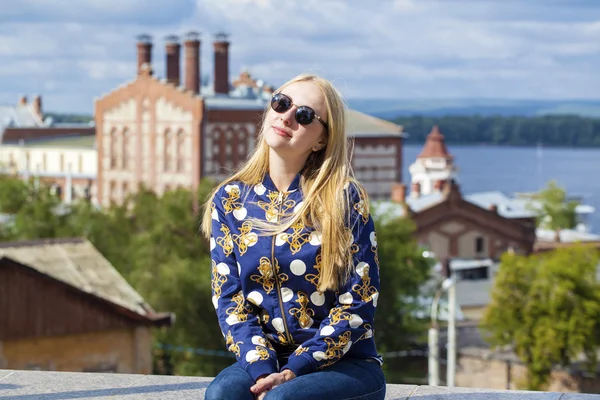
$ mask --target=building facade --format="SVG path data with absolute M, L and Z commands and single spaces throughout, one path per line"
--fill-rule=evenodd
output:
M 139 36 L 137 46 L 138 74 L 134 80 L 101 97 L 95 104 L 95 113 L 98 159 L 98 202 L 103 205 L 121 201 L 141 184 L 160 194 L 179 186 L 195 188 L 205 176 L 220 182 L 245 160 L 254 147 L 264 110 L 274 90 L 262 81 L 256 80 L 246 71 L 230 83 L 229 78 L 229 43 L 225 35 L 218 35 L 213 43 L 214 68 L 212 85 L 200 86 L 200 41 L 197 33 L 191 32 L 186 35 L 183 42 L 184 76 L 180 75 L 181 46 L 177 37 L 169 36 L 166 43 L 166 79 L 159 79 L 154 75 L 151 61 L 152 43 L 148 35 Z M 348 117 L 349 134 L 355 141 L 353 164 L 358 177 L 364 182 L 370 194 L 376 198 L 390 197 L 392 183 L 401 182 L 402 127 L 352 111 Z

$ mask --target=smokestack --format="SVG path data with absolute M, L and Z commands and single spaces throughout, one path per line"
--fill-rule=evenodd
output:
M 137 72 L 139 76 L 143 70 L 147 70 L 151 74 L 152 72 L 151 67 L 151 63 L 152 39 L 150 35 L 142 34 L 137 37 Z
M 394 183 L 392 186 L 392 191 L 391 196 L 393 201 L 400 204 L 404 204 L 406 201 L 406 185 L 402 183 Z
M 42 105 L 42 100 L 40 95 L 36 95 L 33 100 L 32 103 L 33 108 L 40 118 L 43 118 Z
M 229 94 L 229 79 L 228 56 L 228 49 L 230 44 L 227 40 L 227 35 L 223 33 L 218 33 L 214 43 L 214 92 L 221 94 Z
M 165 38 L 166 42 L 166 76 L 167 82 L 172 84 L 176 86 L 176 87 L 180 85 L 180 48 L 179 39 L 176 35 L 172 35 Z
M 199 33 L 195 32 L 188 32 L 186 35 L 186 39 L 184 43 L 185 51 L 185 88 L 190 91 L 196 94 L 200 94 L 200 63 L 199 59 L 200 47 Z

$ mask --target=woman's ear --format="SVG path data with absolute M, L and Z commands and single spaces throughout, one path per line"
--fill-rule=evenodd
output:
M 316 145 L 312 147 L 313 152 L 317 152 L 323 149 L 326 145 L 326 137 L 322 137 L 317 143 Z

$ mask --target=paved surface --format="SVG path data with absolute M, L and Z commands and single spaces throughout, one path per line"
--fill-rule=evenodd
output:
M 143 375 L 57 372 L 0 370 L 0 399 L 27 400 L 56 400 L 75 399 L 96 400 L 119 399 L 147 399 L 156 400 L 185 399 L 203 399 L 205 390 L 211 378 Z M 568 400 L 600 400 L 600 395 L 567 393 L 500 391 L 481 389 L 453 388 L 406 385 L 388 385 L 386 399 L 411 400 Z

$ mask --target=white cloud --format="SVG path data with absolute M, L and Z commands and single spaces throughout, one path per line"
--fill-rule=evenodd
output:
M 596 71 L 600 58 L 600 6 L 589 1 L 574 0 L 562 2 L 551 0 L 516 1 L 456 0 L 382 0 L 375 2 L 352 0 L 306 0 L 301 2 L 264 0 L 153 0 L 150 8 L 147 0 L 93 0 L 88 2 L 25 0 L 11 3 L 0 19 L 8 22 L 0 25 L 0 55 L 5 61 L 0 65 L 1 101 L 15 102 L 21 93 L 47 92 L 46 108 L 63 110 L 75 106 L 81 111 L 92 112 L 94 98 L 134 78 L 136 68 L 135 35 L 148 32 L 154 38 L 153 65 L 158 76 L 164 75 L 164 36 L 195 30 L 202 32 L 201 74 L 212 74 L 212 40 L 216 31 L 230 33 L 230 74 L 237 75 L 244 66 L 256 77 L 277 85 L 302 72 L 316 72 L 336 81 L 347 97 L 488 97 L 511 98 L 597 98 L 600 79 Z M 77 102 L 67 101 L 70 94 Z

